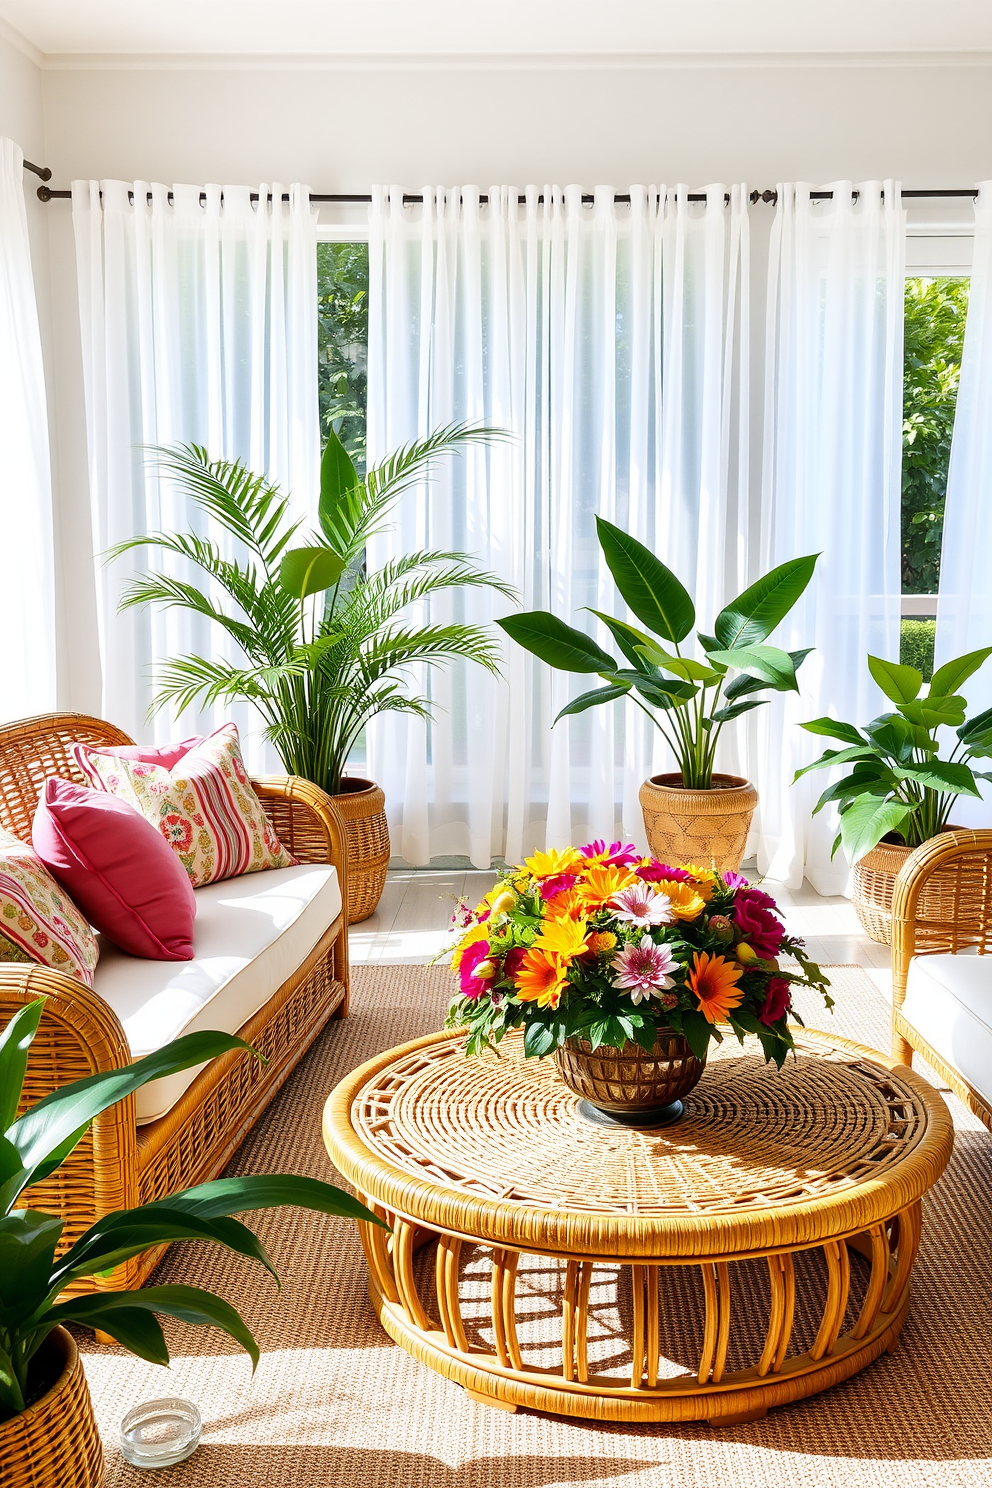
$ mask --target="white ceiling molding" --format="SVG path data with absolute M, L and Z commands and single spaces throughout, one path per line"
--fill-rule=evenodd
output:
M 46 63 L 45 55 L 25 36 L 18 30 L 7 22 L 0 12 L 0 40 L 5 42 L 30 59 L 36 66 L 41 67 Z
M 0 0 L 0 17 L 44 57 L 44 65 L 81 65 L 84 59 L 115 57 L 118 65 L 134 65 L 139 56 L 161 62 L 178 54 L 199 61 L 234 57 L 335 59 L 402 56 L 407 59 L 434 57 L 582 57 L 597 62 L 610 54 L 673 58 L 703 54 L 918 55 L 932 63 L 943 55 L 992 51 L 992 4 L 985 0 L 734 0 L 519 0 Z
M 38 65 L 46 71 L 318 71 L 322 72 L 357 71 L 518 71 L 622 71 L 874 68 L 992 68 L 992 49 L 961 52 L 796 53 L 564 54 L 454 54 L 441 52 L 346 54 L 201 54 L 191 53 L 147 54 L 143 53 L 37 54 Z

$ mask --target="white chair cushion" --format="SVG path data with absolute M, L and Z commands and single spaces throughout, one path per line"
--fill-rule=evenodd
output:
M 256 872 L 196 889 L 195 959 L 185 962 L 145 960 L 131 957 L 104 940 L 94 979 L 94 990 L 114 1009 L 122 1024 L 134 1059 L 154 1051 L 177 1037 L 204 1029 L 235 1034 L 300 966 L 342 909 L 336 869 L 324 864 L 303 864 L 292 867 Z M 137 1123 L 144 1124 L 168 1113 L 204 1065 L 148 1083 L 136 1093 Z
M 914 956 L 909 969 L 903 1015 L 946 1063 L 958 1071 L 969 1085 L 992 1104 L 992 956 L 952 955 Z

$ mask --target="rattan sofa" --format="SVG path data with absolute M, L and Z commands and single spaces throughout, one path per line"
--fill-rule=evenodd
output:
M 264 1063 L 245 1053 L 231 1053 L 208 1063 L 163 1117 L 139 1126 L 133 1095 L 102 1115 L 57 1174 L 25 1192 L 28 1205 L 61 1214 L 65 1222 L 62 1246 L 70 1244 L 102 1213 L 158 1198 L 218 1175 L 327 1020 L 347 1013 L 349 980 L 346 912 L 341 911 L 285 982 L 273 987 L 267 1002 L 236 1031 L 267 1058 Z M 101 996 L 58 972 L 39 965 L 5 964 L 0 965 L 0 1027 L 24 1003 L 42 995 L 48 999 L 28 1068 L 24 1097 L 29 1104 L 65 1082 L 129 1063 L 132 1057 L 121 1021 Z M 30 840 L 33 812 L 47 776 L 80 779 L 68 751 L 74 741 L 101 747 L 134 742 L 111 724 L 78 713 L 57 713 L 0 727 L 0 824 L 22 840 Z M 281 840 L 302 863 L 330 863 L 337 871 L 341 905 L 348 905 L 344 828 L 332 800 L 315 785 L 296 777 L 266 777 L 252 782 Z M 159 1250 L 124 1263 L 107 1277 L 88 1279 L 78 1290 L 133 1288 L 141 1284 L 161 1257 Z
M 939 1074 L 955 1094 L 992 1130 L 992 830 L 955 830 L 930 840 L 908 856 L 895 882 L 892 907 L 893 1055 L 909 1064 L 916 1050 Z

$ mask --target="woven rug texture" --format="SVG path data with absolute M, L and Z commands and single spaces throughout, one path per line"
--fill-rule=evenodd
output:
M 263 1350 L 258 1372 L 223 1333 L 163 1320 L 174 1362 L 168 1372 L 78 1334 L 106 1450 L 108 1488 L 285 1488 L 596 1488 L 904 1488 L 988 1488 L 992 1481 L 992 1137 L 960 1103 L 948 1096 L 956 1127 L 955 1151 L 947 1172 L 927 1200 L 911 1310 L 897 1351 L 836 1388 L 742 1426 L 586 1423 L 523 1411 L 513 1415 L 472 1402 L 461 1388 L 428 1370 L 392 1343 L 380 1329 L 368 1299 L 365 1266 L 355 1228 L 348 1222 L 288 1209 L 247 1216 L 276 1261 L 283 1290 L 258 1266 L 199 1242 L 173 1246 L 154 1275 L 155 1284 L 185 1282 L 214 1290 L 237 1305 Z M 292 1171 L 337 1180 L 322 1145 L 320 1122 L 325 1096 L 344 1075 L 378 1052 L 440 1028 L 451 987 L 449 971 L 408 966 L 355 969 L 351 1016 L 328 1026 L 241 1148 L 230 1172 Z M 202 1445 L 188 1462 L 156 1473 L 138 1472 L 121 1458 L 118 1424 L 131 1405 L 170 1394 L 194 1400 L 204 1420 Z M 884 996 L 861 968 L 830 968 L 838 1007 L 832 1018 L 812 996 L 800 1006 L 807 1023 L 885 1050 L 889 1045 L 889 1008 Z

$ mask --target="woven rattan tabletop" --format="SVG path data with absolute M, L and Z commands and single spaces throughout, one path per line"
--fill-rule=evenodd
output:
M 559 1252 L 651 1257 L 737 1255 L 774 1246 L 802 1245 L 857 1232 L 908 1207 L 936 1181 L 951 1151 L 952 1133 L 948 1108 L 921 1076 L 878 1053 L 829 1035 L 797 1030 L 797 1056 L 780 1071 L 764 1063 L 758 1048 L 728 1039 L 715 1051 L 678 1125 L 654 1130 L 605 1129 L 584 1121 L 551 1060 L 524 1060 L 520 1038 L 509 1037 L 495 1054 L 466 1059 L 459 1034 L 440 1034 L 402 1046 L 372 1060 L 342 1082 L 327 1101 L 324 1120 L 327 1149 L 348 1180 L 386 1209 L 434 1229 L 508 1246 Z

